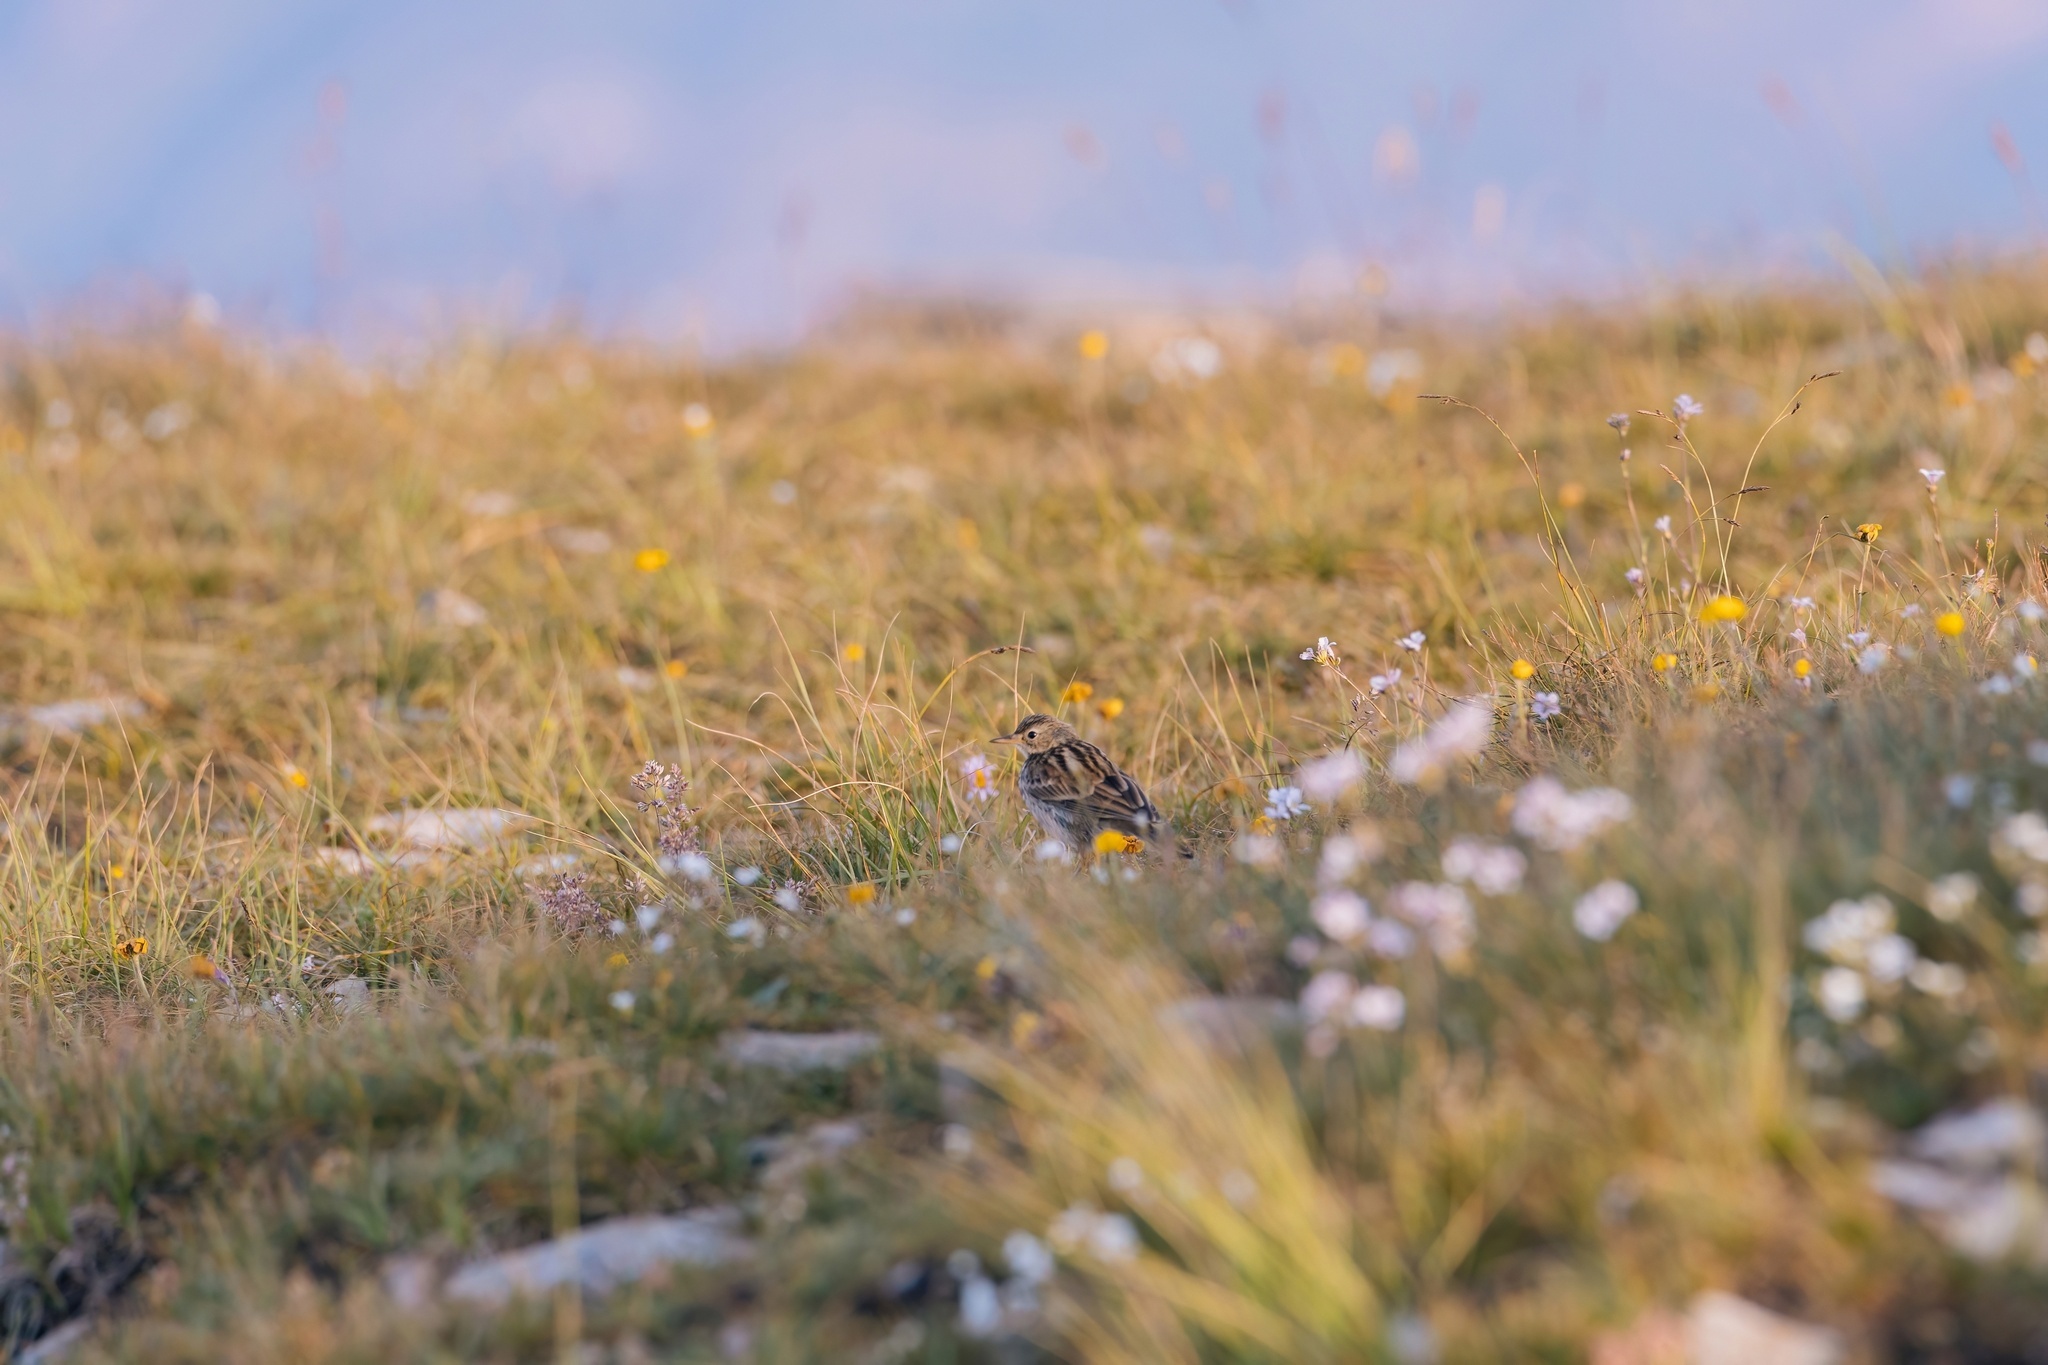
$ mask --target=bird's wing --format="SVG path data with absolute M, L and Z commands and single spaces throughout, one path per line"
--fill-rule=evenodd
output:
M 1054 751 L 1039 759 L 1026 762 L 1019 776 L 1019 791 L 1027 800 L 1051 804 L 1079 806 L 1094 784 L 1077 780 L 1075 773 L 1063 759 L 1062 751 Z
M 1097 785 L 1085 798 L 1084 804 L 1099 823 L 1110 827 L 1126 829 L 1141 836 L 1163 826 L 1159 812 L 1136 781 L 1122 771 L 1113 771 L 1109 777 Z
M 1126 829 L 1142 834 L 1146 830 L 1161 823 L 1159 813 L 1137 782 L 1118 768 L 1101 749 L 1084 741 L 1063 746 L 1055 753 L 1063 759 L 1062 768 L 1073 777 L 1078 801 L 1099 824 Z

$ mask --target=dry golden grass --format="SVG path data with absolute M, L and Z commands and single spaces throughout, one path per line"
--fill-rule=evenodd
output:
M 105 1204 L 154 1267 L 123 1289 L 92 1349 L 144 1359 L 541 1358 L 578 1333 L 616 1353 L 708 1354 L 744 1326 L 758 1359 L 955 1358 L 962 1246 L 1000 1273 L 1006 1232 L 1046 1233 L 1075 1204 L 1128 1215 L 1135 1255 L 1074 1244 L 1015 1328 L 1060 1358 L 1289 1360 L 1577 1358 L 1597 1332 L 1716 1285 L 1843 1325 L 1874 1358 L 1948 1339 L 1990 1353 L 2032 1332 L 2025 1277 L 1961 1273 L 1862 1178 L 1885 1133 L 1968 1097 L 2024 1090 L 2046 1042 L 2032 925 L 2006 904 L 2027 875 L 1989 847 L 1999 819 L 2048 801 L 2027 750 L 2048 712 L 2013 659 L 2037 647 L 2048 384 L 2025 344 L 2048 316 L 2048 279 L 2019 270 L 1929 277 L 1874 300 L 1787 294 L 1455 333 L 1364 317 L 1232 354 L 1213 381 L 1159 384 L 1135 344 L 898 335 L 715 370 L 565 340 L 455 346 L 401 377 L 176 331 L 14 348 L 0 449 L 0 660 L 10 711 L 0 878 L 9 1014 L 0 1109 L 18 1159 L 11 1234 L 31 1266 L 70 1240 L 73 1211 Z M 600 1215 L 745 1200 L 761 1259 L 563 1316 L 560 1304 L 493 1321 L 389 1311 L 377 1267 L 411 1249 L 449 1262 Z M 1060 709 L 1139 777 L 1199 850 L 1192 860 L 1041 864 L 1013 796 L 981 804 L 963 766 L 1025 709 Z M 1475 941 L 1392 962 L 1315 939 L 1318 846 L 1344 826 L 1386 846 L 1355 878 L 1381 918 L 1458 836 L 1519 844 L 1529 867 L 1517 890 L 1478 900 Z M 1918 951 L 1966 973 L 1959 993 L 1882 986 L 1857 1021 L 1827 1019 L 1801 926 L 1837 898 L 1887 892 Z M 1188 995 L 1294 999 L 1319 969 L 1400 989 L 1398 1028 L 1257 1032 L 1220 1051 L 1169 1022 Z M 879 1028 L 888 1045 L 847 1074 L 792 1083 L 721 1063 L 714 1038 L 735 1025 Z M 1514 796 L 1539 771 L 1628 792 L 1634 818 L 1583 848 L 1553 850 L 1510 827 Z M 814 1174 L 800 1205 L 758 1196 L 748 1139 L 854 1113 L 871 1135 L 850 1166 Z M 1494 698 L 1496 742 L 1417 786 L 1389 779 L 1395 750 L 1470 695 Z M 629 779 L 649 760 L 681 765 L 705 864 L 669 861 Z M 387 817 L 417 807 L 503 808 L 520 821 L 468 850 L 404 850 Z M 1284 822 L 1261 812 L 1303 763 L 1348 745 L 1370 765 L 1362 787 Z M 1572 930 L 1574 900 L 1605 878 L 1630 882 L 1643 907 L 1608 944 Z M 1341 343 L 1418 352 L 1424 378 L 1375 393 Z M 1985 893 L 1961 920 L 1930 916 L 1930 879 L 1963 870 Z M 118 704 L 84 723 L 31 708 L 83 698 Z M 330 987 L 365 981 L 374 1010 L 341 1015 Z M 884 1292 L 901 1262 L 923 1265 L 925 1295 Z M 991 1092 L 959 1111 L 960 1074 Z

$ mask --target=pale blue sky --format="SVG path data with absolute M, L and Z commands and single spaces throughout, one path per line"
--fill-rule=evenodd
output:
M 0 6 L 0 325 L 39 322 L 155 284 L 206 289 L 249 324 L 386 336 L 473 320 L 531 322 L 570 308 L 596 328 L 731 344 L 790 336 L 861 285 L 940 288 L 1101 307 L 1129 301 L 1276 300 L 1343 287 L 1369 261 L 1387 268 L 1399 303 L 1471 306 L 1565 290 L 1613 293 L 1672 279 L 1829 268 L 1822 241 L 1836 231 L 1873 253 L 2021 245 L 2035 231 L 2024 185 L 1995 154 L 1993 127 L 2048 171 L 2048 7 L 2037 0 L 1568 0 L 1197 2 L 1157 0 L 760 0 L 747 4 L 508 0 L 21 0 Z

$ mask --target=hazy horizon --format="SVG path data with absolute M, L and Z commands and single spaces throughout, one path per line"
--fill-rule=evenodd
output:
M 1831 235 L 1882 261 L 1921 252 L 2008 250 L 2040 241 L 2027 156 L 2048 156 L 2048 9 L 2014 0 L 1809 4 L 1786 16 L 1762 4 L 1454 3 L 1421 12 L 1331 4 L 1120 7 L 790 3 L 741 11 L 626 0 L 593 4 L 304 5 L 284 14 L 252 1 L 77 0 L 16 6 L 0 23 L 0 172 L 11 191 L 0 219 L 0 324 L 18 328 L 150 288 L 204 291 L 245 324 L 355 338 L 415 334 L 462 320 L 518 327 L 573 313 L 593 330 L 730 345 L 791 339 L 862 288 L 963 294 L 1075 309 L 1339 298 L 1376 270 L 1399 307 L 1479 309 L 1518 299 L 1615 294 L 1686 276 L 1739 282 L 1831 270 Z

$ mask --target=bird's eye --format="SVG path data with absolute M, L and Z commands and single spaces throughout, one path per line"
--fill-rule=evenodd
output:
M 1027 740 L 1035 740 L 1038 736 L 1037 731 L 1034 730 L 1026 733 Z

